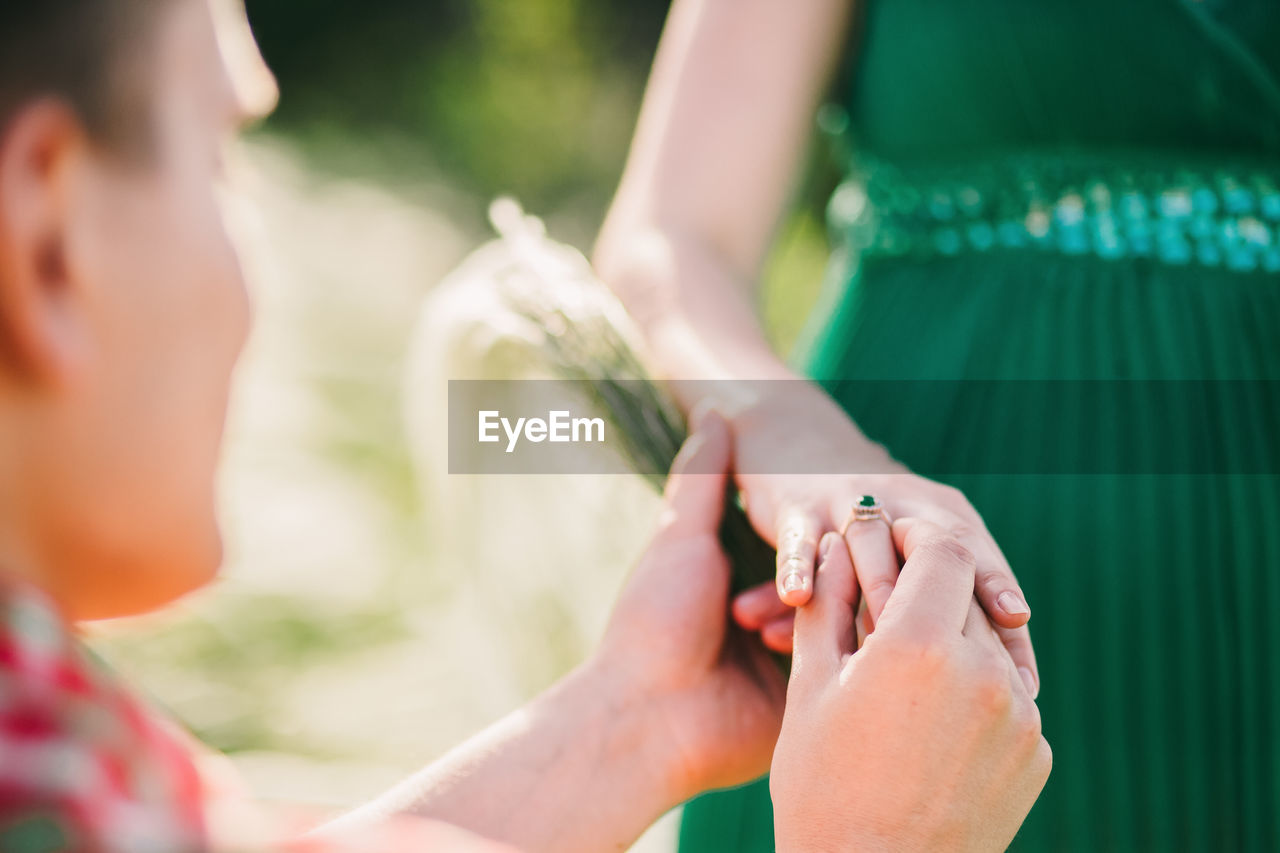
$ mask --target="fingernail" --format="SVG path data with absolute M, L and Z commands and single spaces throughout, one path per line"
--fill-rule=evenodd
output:
M 803 590 L 807 585 L 807 579 L 804 574 L 797 572 L 792 572 L 784 576 L 782 585 L 783 591 L 788 593 Z
M 1018 671 L 1030 696 L 1034 699 L 1037 697 L 1039 688 L 1035 677 L 1029 668 L 1023 666 L 1019 666 Z
M 997 599 L 997 603 L 1008 615 L 1030 615 L 1030 609 L 1024 600 L 1017 594 L 1011 591 L 1005 591 L 1000 594 Z

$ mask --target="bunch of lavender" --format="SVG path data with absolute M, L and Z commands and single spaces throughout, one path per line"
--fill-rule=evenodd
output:
M 591 403 L 611 426 L 625 460 L 660 493 L 676 455 L 687 434 L 686 422 L 667 390 L 644 369 L 643 347 L 622 305 L 594 275 L 591 265 L 580 252 L 547 238 L 541 220 L 525 215 L 516 202 L 499 198 L 490 208 L 490 220 L 503 241 L 507 262 L 498 272 L 502 298 L 511 309 L 530 323 L 551 372 L 582 387 Z M 735 488 L 730 484 L 719 536 L 732 568 L 732 585 L 735 592 L 774 578 L 774 551 L 753 530 Z

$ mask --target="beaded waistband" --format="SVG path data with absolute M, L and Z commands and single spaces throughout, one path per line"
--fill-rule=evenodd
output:
M 828 207 L 828 220 L 836 235 L 862 256 L 931 257 L 1025 249 L 1114 260 L 1141 257 L 1165 264 L 1221 267 L 1236 271 L 1280 271 L 1280 163 L 1238 167 L 1099 156 L 1027 154 L 943 167 L 909 168 L 860 158 L 852 175 L 835 190 Z

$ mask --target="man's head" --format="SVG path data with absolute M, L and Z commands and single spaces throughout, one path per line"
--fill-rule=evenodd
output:
M 248 310 L 242 275 L 223 212 L 222 150 L 240 125 L 270 105 L 275 91 L 248 34 L 243 12 L 218 0 L 44 0 L 7 5 L 0 13 L 0 427 L 0 571 L 27 575 L 46 587 L 76 619 L 144 611 L 201 584 L 217 569 L 222 552 L 214 510 L 214 481 L 230 374 L 247 332 Z

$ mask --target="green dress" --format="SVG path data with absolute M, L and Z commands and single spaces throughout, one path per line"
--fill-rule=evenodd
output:
M 960 486 L 986 520 L 1028 594 L 1043 688 L 1038 702 L 1055 761 L 1052 778 L 1013 845 L 1018 850 L 1280 850 L 1280 258 L 1280 4 L 1273 0 L 868 0 L 843 105 L 851 141 L 848 176 L 829 204 L 833 251 L 826 290 L 797 358 L 865 429 L 913 469 Z M 682 851 L 766 851 L 774 846 L 767 781 L 688 803 L 681 830 Z

